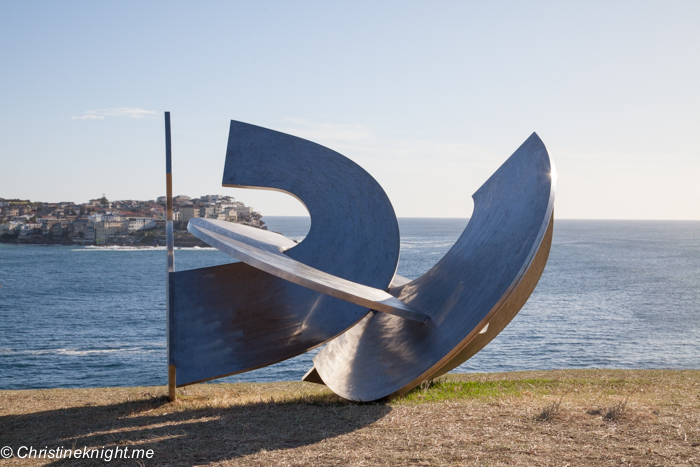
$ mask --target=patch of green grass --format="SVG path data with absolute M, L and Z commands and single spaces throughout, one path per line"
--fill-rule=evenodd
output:
M 428 402 L 455 399 L 498 398 L 505 396 L 522 396 L 524 391 L 541 394 L 548 394 L 557 387 L 561 385 L 561 381 L 552 379 L 524 379 L 520 380 L 482 381 L 458 381 L 442 380 L 426 381 L 408 393 L 396 400 L 396 402 Z
M 501 379 L 496 375 L 483 375 L 473 374 L 469 375 L 451 374 L 443 376 L 435 380 L 426 381 L 405 395 L 394 400 L 394 403 L 414 403 L 439 401 L 459 399 L 471 399 L 513 397 L 527 396 L 532 397 L 558 395 L 564 393 L 570 393 L 598 391 L 604 395 L 617 395 L 637 391 L 646 386 L 653 384 L 652 378 L 644 377 L 627 378 L 615 376 L 591 377 L 583 373 L 584 377 L 546 378 L 534 377 L 519 379 L 508 377 Z

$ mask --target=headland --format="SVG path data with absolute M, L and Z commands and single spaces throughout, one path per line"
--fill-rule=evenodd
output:
M 88 245 L 107 246 L 116 245 L 139 246 L 165 246 L 166 210 L 166 200 L 164 196 L 148 201 L 128 200 L 110 201 L 104 196 L 79 204 L 72 202 L 51 203 L 38 201 L 0 198 L 0 243 L 60 245 Z M 209 247 L 186 230 L 188 221 L 196 217 L 204 217 L 233 222 L 266 229 L 261 213 L 230 196 L 208 195 L 194 198 L 184 195 L 174 197 L 173 217 L 175 247 Z

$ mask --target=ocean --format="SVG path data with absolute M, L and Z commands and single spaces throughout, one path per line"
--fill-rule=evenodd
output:
M 556 220 L 550 259 L 533 296 L 507 328 L 482 351 L 454 372 L 492 372 L 567 368 L 670 369 L 700 369 L 700 221 L 622 221 Z M 0 389 L 51 388 L 163 385 L 167 382 L 165 327 L 165 249 L 104 248 L 75 246 L 21 246 L 0 244 Z M 399 220 L 402 239 L 398 274 L 411 278 L 419 277 L 444 255 L 466 226 L 468 219 L 423 219 L 403 218 Z M 216 381 L 270 381 L 299 380 L 311 366 L 314 351 L 275 365 Z M 230 258 L 214 249 L 185 248 L 175 251 L 176 270 L 230 263 Z M 301 241 L 309 228 L 309 218 L 265 217 L 269 229 Z

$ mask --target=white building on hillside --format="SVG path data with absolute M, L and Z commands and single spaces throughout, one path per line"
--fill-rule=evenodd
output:
M 152 218 L 142 217 L 130 217 L 123 221 L 124 226 L 124 230 L 129 233 L 142 230 L 150 229 L 156 227 L 156 220 Z

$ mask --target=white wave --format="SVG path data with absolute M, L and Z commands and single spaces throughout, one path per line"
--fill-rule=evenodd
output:
M 0 349 L 0 355 L 30 355 L 34 356 L 47 355 L 84 356 L 111 354 L 121 353 L 128 354 L 148 354 L 159 353 L 164 350 L 165 345 L 160 345 L 161 348 L 148 348 L 138 347 L 124 348 L 102 349 L 87 349 L 85 350 L 74 348 L 42 349 L 29 349 L 25 350 L 7 349 Z
M 155 247 L 147 246 L 96 246 L 91 245 L 71 250 L 72 251 L 83 251 L 81 252 L 90 251 L 165 251 L 167 247 L 159 246 Z M 210 247 L 203 247 L 195 246 L 193 247 L 175 247 L 175 251 L 216 251 L 216 248 Z

